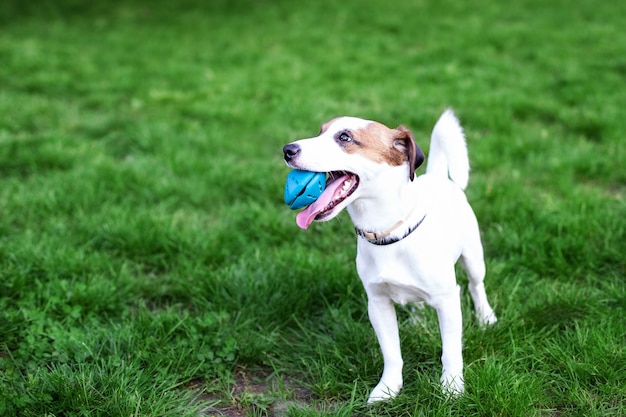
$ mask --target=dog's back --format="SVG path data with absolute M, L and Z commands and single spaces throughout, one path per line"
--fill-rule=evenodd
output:
M 465 138 L 463 131 L 458 120 L 452 111 L 448 109 L 442 115 L 433 129 L 426 172 L 432 174 L 445 178 L 449 178 L 463 190 L 466 188 L 469 177 L 469 162 Z

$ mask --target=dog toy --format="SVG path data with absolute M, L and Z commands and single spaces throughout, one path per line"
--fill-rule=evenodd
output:
M 323 192 L 326 186 L 326 174 L 324 173 L 299 170 L 292 170 L 287 177 L 284 192 L 284 201 L 293 210 L 295 210 L 309 205 L 316 201 Z

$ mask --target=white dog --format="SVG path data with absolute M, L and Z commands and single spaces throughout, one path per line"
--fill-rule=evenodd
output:
M 356 266 L 368 297 L 368 314 L 382 350 L 384 367 L 380 381 L 370 394 L 368 403 L 395 397 L 402 386 L 402 360 L 396 315 L 393 303 L 424 302 L 436 309 L 442 338 L 442 385 L 446 392 L 455 395 L 464 392 L 462 348 L 462 319 L 459 287 L 456 282 L 454 265 L 459 258 L 469 277 L 469 289 L 478 319 L 482 325 L 496 323 L 496 317 L 487 299 L 484 285 L 485 267 L 477 220 L 463 192 L 468 182 L 469 166 L 464 134 L 457 119 L 451 110 L 446 110 L 433 129 L 426 174 L 416 177 L 414 171 L 424 160 L 424 155 L 415 142 L 411 132 L 402 126 L 392 129 L 376 122 L 350 117 L 336 118 L 323 125 L 317 137 L 297 141 L 284 146 L 284 159 L 290 168 L 329 173 L 327 189 L 316 201 L 297 215 L 297 225 L 305 229 L 314 221 L 329 221 L 346 207 L 358 234 Z

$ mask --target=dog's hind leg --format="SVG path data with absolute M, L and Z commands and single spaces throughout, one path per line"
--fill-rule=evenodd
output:
M 479 242 L 477 245 L 473 245 L 471 249 L 465 251 L 462 255 L 460 259 L 462 265 L 466 271 L 469 279 L 469 289 L 474 305 L 475 311 L 479 321 L 482 326 L 494 324 L 497 320 L 496 316 L 488 301 L 484 284 L 484 279 L 486 271 L 482 246 Z

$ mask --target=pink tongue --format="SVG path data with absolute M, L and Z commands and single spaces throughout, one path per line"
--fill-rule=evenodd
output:
M 303 229 L 307 229 L 317 215 L 327 207 L 332 200 L 337 190 L 342 187 L 344 182 L 348 177 L 347 175 L 338 179 L 327 185 L 325 190 L 316 201 L 297 214 L 296 218 L 296 222 L 299 227 Z

